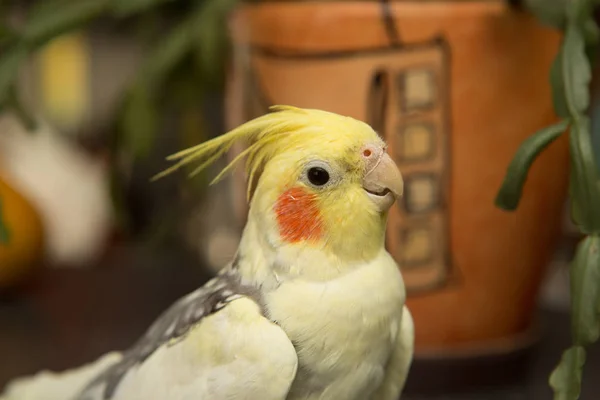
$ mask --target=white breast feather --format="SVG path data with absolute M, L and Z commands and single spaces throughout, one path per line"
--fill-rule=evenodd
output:
M 298 377 L 287 400 L 307 400 L 311 399 L 328 400 L 365 400 L 374 392 L 383 379 L 387 362 L 395 344 L 405 299 L 404 285 L 396 264 L 386 251 L 382 251 L 381 255 L 371 262 L 335 280 L 326 282 L 312 282 L 302 281 L 284 282 L 279 289 L 266 297 L 271 319 L 275 320 L 286 332 L 298 350 L 299 366 Z

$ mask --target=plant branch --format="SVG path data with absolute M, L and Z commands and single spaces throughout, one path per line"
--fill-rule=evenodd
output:
M 560 0 L 561 8 L 554 8 L 549 15 L 538 0 L 529 0 L 530 4 L 538 3 L 538 18 L 564 31 L 563 41 L 550 71 L 554 107 L 557 113 L 567 123 L 547 128 L 526 141 L 521 147 L 509 169 L 505 182 L 498 195 L 498 205 L 508 209 L 515 209 L 521 194 L 522 183 L 533 158 L 545 147 L 544 143 L 551 141 L 560 134 L 561 128 L 568 128 L 571 169 L 569 187 L 572 206 L 572 218 L 581 232 L 587 235 L 578 246 L 575 257 L 570 268 L 571 294 L 571 315 L 573 346 L 564 352 L 560 362 L 550 376 L 549 382 L 554 391 L 554 400 L 578 400 L 581 390 L 582 372 L 585 361 L 585 347 L 597 341 L 600 336 L 600 187 L 591 137 L 591 127 L 589 115 L 591 71 L 600 36 L 593 14 L 600 0 Z M 539 143 L 535 147 L 527 143 Z

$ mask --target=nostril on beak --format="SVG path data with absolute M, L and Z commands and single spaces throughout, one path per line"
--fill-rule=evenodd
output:
M 374 157 L 378 154 L 378 150 L 375 146 L 371 145 L 366 145 L 368 146 L 363 147 L 362 152 L 362 156 L 366 159 L 370 159 Z
M 367 174 L 377 166 L 380 160 L 384 153 L 384 149 L 381 145 L 377 144 L 365 144 L 360 150 L 360 154 L 363 159 L 365 166 L 365 170 Z

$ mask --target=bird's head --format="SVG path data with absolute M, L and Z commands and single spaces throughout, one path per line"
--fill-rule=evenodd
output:
M 385 229 L 388 211 L 403 190 L 403 181 L 399 170 L 386 151 L 385 143 L 370 126 L 355 119 L 324 111 L 282 106 L 275 106 L 272 112 L 250 121 L 226 134 L 170 157 L 180 161 L 167 172 L 189 162 L 204 161 L 197 170 L 204 168 L 228 150 L 234 142 L 244 138 L 249 146 L 214 180 L 220 179 L 241 157 L 247 157 L 248 195 L 250 206 L 248 223 L 255 226 L 253 234 L 263 235 L 264 242 L 275 248 L 299 248 L 317 250 L 349 262 L 364 261 L 374 257 L 384 246 Z

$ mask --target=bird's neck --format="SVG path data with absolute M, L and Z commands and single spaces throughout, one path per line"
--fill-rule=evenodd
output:
M 250 214 L 240 242 L 236 261 L 238 272 L 244 283 L 261 288 L 268 291 L 277 288 L 283 281 L 298 280 L 321 282 L 335 279 L 363 265 L 366 260 L 359 260 L 351 262 L 319 247 L 306 244 L 290 244 L 275 240 L 269 234 L 269 229 L 275 228 L 259 220 Z M 381 251 L 386 252 L 382 245 Z

